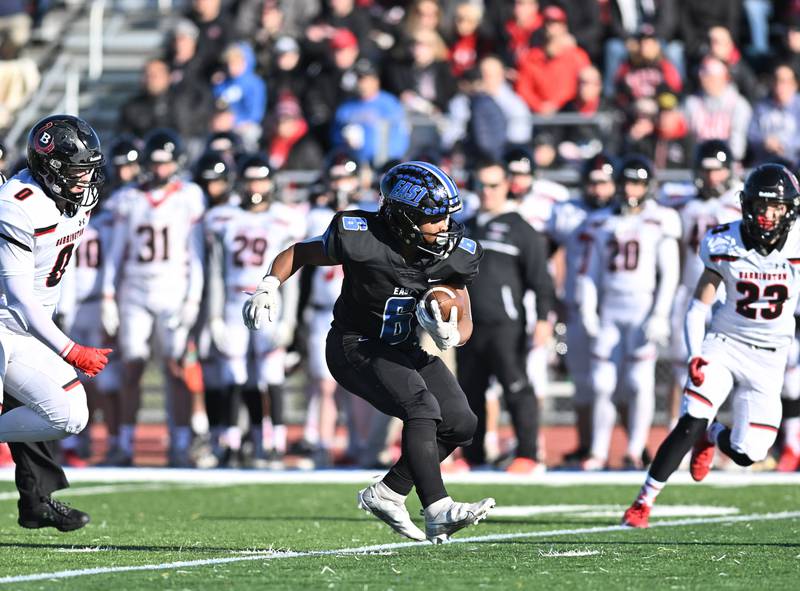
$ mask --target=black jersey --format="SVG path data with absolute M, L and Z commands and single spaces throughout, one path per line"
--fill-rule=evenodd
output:
M 392 345 L 415 341 L 416 318 L 414 311 L 418 300 L 426 290 L 440 283 L 461 287 L 470 285 L 478 272 L 478 265 L 482 255 L 481 247 L 471 239 L 463 238 L 446 258 L 438 259 L 428 256 L 420 257 L 409 264 L 400 253 L 400 245 L 379 213 L 360 210 L 338 212 L 323 236 L 323 244 L 327 255 L 343 265 L 344 277 L 341 293 L 335 304 L 333 326 L 342 332 L 359 334 L 371 338 L 379 338 Z
M 545 319 L 553 307 L 555 299 L 553 283 L 547 268 L 549 250 L 546 237 L 534 229 L 514 210 L 494 216 L 479 214 L 465 222 L 466 233 L 486 250 L 485 271 L 475 285 L 473 291 L 475 298 L 472 308 L 473 319 L 476 324 L 491 325 L 504 322 L 525 322 L 523 299 L 526 290 L 532 290 L 536 295 L 537 318 Z

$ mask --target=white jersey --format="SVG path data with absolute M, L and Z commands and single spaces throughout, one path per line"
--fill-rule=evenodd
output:
M 196 184 L 180 180 L 176 180 L 154 191 L 132 186 L 123 188 L 118 195 L 112 245 L 104 271 L 103 286 L 105 294 L 119 291 L 121 299 L 155 311 L 174 309 L 187 299 L 200 302 L 202 287 L 203 236 L 200 222 L 204 211 L 204 199 L 201 189 Z
M 538 179 L 533 181 L 530 191 L 520 199 L 518 206 L 518 212 L 536 231 L 546 232 L 548 222 L 557 203 L 566 202 L 570 197 L 569 190 L 561 184 L 545 179 Z
M 795 330 L 794 312 L 798 304 L 798 294 L 800 290 L 800 230 L 797 226 L 790 232 L 782 249 L 772 251 L 767 257 L 745 247 L 741 234 L 741 220 L 719 226 L 708 233 L 701 244 L 700 257 L 705 267 L 722 276 L 728 297 L 713 313 L 709 332 L 722 334 L 751 345 L 767 348 L 788 347 L 794 337 Z
M 80 303 L 91 300 L 100 300 L 102 293 L 102 280 L 101 267 L 103 260 L 103 255 L 111 242 L 114 220 L 113 213 L 103 208 L 93 213 L 82 237 L 82 242 L 75 252 L 73 259 L 75 268 L 72 278 L 75 284 L 75 294 L 76 302 Z
M 33 281 L 31 293 L 33 300 L 43 308 L 47 316 L 51 318 L 59 301 L 62 278 L 86 229 L 91 213 L 90 209 L 80 207 L 73 217 L 63 216 L 52 199 L 48 198 L 27 169 L 23 170 L 0 187 L 0 331 L 22 334 L 30 333 L 29 326 L 39 319 L 27 318 L 22 321 L 20 316 L 9 307 L 7 283 L 15 277 L 31 274 Z M 48 319 L 45 327 L 47 334 L 38 335 L 54 348 L 69 342 Z
M 663 274 L 663 269 L 659 269 L 659 250 L 663 240 L 677 240 L 680 236 L 680 219 L 675 211 L 648 200 L 640 212 L 627 214 L 609 214 L 602 212 L 592 215 L 587 222 L 592 226 L 593 244 L 587 270 L 595 283 L 601 300 L 628 300 L 645 295 L 649 297 L 656 291 L 658 273 Z M 662 264 L 675 265 L 675 277 L 679 261 L 662 261 Z
M 313 308 L 332 311 L 335 303 L 341 292 L 344 274 L 341 265 L 323 266 L 315 268 L 313 272 L 309 302 Z M 309 213 L 309 237 L 321 236 L 327 229 L 336 212 L 328 207 L 315 207 Z
M 603 216 L 602 212 L 608 212 L 608 209 L 594 212 L 581 198 L 568 201 L 556 203 L 546 227 L 546 232 L 550 239 L 560 247 L 565 248 L 566 262 L 566 275 L 564 289 L 565 304 L 575 304 L 576 279 L 584 262 L 588 259 L 592 243 L 591 233 L 594 228 L 602 222 Z M 586 222 L 591 213 L 594 225 L 590 227 Z
M 680 284 L 693 291 L 703 271 L 703 264 L 698 255 L 700 244 L 708 230 L 721 224 L 741 219 L 741 206 L 737 196 L 739 187 L 734 192 L 733 188 L 718 198 L 705 200 L 698 198 L 691 199 L 678 208 L 682 226 L 682 233 L 680 242 L 682 266 Z
M 219 226 L 216 238 L 222 246 L 223 256 L 224 281 L 228 297 L 246 291 L 254 291 L 268 270 L 269 266 L 276 256 L 292 242 L 292 227 L 279 212 L 270 207 L 268 211 L 256 213 L 240 209 L 223 225 Z

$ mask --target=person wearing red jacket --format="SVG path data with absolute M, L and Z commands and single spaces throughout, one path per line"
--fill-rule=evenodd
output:
M 532 48 L 520 61 L 516 91 L 525 101 L 534 113 L 546 115 L 559 111 L 564 105 L 576 97 L 579 71 L 591 64 L 587 53 L 577 45 L 573 36 L 569 33 L 566 13 L 558 6 L 549 6 L 543 12 L 546 42 L 544 46 Z

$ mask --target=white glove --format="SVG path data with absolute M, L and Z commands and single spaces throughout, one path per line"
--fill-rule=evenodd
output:
M 180 322 L 180 325 L 187 329 L 191 329 L 195 324 L 197 320 L 199 312 L 199 303 L 192 300 L 186 300 L 181 309 L 179 318 Z
M 644 325 L 644 334 L 647 340 L 662 345 L 668 345 L 671 329 L 670 324 L 668 319 L 662 316 L 654 315 L 647 320 Z
M 443 321 L 438 302 L 433 299 L 430 304 L 433 313 L 427 311 L 424 304 L 417 305 L 416 310 L 416 315 L 420 324 L 430 335 L 437 347 L 443 351 L 458 345 L 461 339 L 458 329 L 458 309 L 455 305 L 451 309 L 450 317 L 448 321 Z
M 216 318 L 212 318 L 209 324 L 209 327 L 213 344 L 217 351 L 224 353 L 227 349 L 228 341 L 226 324 L 223 319 L 218 317 Z
M 105 296 L 101 301 L 101 323 L 104 330 L 109 337 L 112 337 L 116 335 L 119 328 L 120 321 L 118 308 L 113 296 Z
M 261 281 L 256 290 L 248 299 L 245 303 L 242 311 L 244 323 L 247 328 L 251 330 L 255 330 L 260 329 L 263 312 L 267 310 L 267 319 L 271 322 L 277 319 L 278 293 L 280 282 L 277 277 L 271 276 L 267 276 Z
M 591 338 L 596 338 L 599 333 L 600 329 L 600 321 L 599 317 L 596 313 L 594 314 L 590 314 L 582 317 L 583 325 L 587 335 Z

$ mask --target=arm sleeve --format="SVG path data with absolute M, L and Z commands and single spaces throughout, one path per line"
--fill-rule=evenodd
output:
M 116 292 L 116 287 L 118 279 L 117 273 L 123 263 L 126 245 L 127 229 L 127 220 L 122 211 L 118 210 L 114 215 L 113 230 L 110 236 L 109 246 L 104 255 L 102 266 L 102 290 L 103 296 L 114 296 Z
M 209 319 L 218 318 L 222 318 L 224 314 L 225 296 L 224 269 L 224 249 L 220 238 L 217 234 L 213 234 L 209 237 L 208 260 L 208 266 L 206 279 L 207 283 L 206 287 L 207 299 L 207 314 Z
M 705 329 L 707 315 L 709 307 L 696 298 L 693 298 L 687 312 L 684 325 L 684 336 L 688 353 L 690 359 L 701 355 L 702 351 L 702 345 L 705 335 Z
M 189 236 L 188 251 L 188 284 L 186 296 L 187 301 L 201 302 L 202 295 L 204 276 L 203 270 L 204 250 L 204 240 L 203 227 L 200 220 L 196 220 L 192 225 Z
M 653 308 L 652 315 L 668 318 L 676 290 L 678 285 L 680 272 L 680 254 L 677 240 L 670 236 L 662 239 L 658 246 L 657 261 L 657 267 L 659 278 Z
M 28 217 L 10 209 L 7 215 L 15 221 L 0 221 L 0 278 L 6 298 L 7 308 L 22 328 L 59 354 L 72 342 L 55 324 L 50 313 L 37 301 L 34 291 L 34 275 L 35 263 L 33 251 L 34 247 L 34 230 Z
M 522 246 L 523 257 L 521 261 L 525 287 L 533 291 L 536 295 L 537 318 L 544 320 L 553 309 L 555 304 L 555 291 L 552 279 L 547 268 L 549 248 L 547 238 L 526 224 L 522 226 L 525 230 L 525 240 Z
M 575 299 L 581 312 L 581 318 L 596 317 L 598 313 L 599 296 L 597 287 L 601 279 L 600 275 L 601 263 L 597 235 L 591 235 L 587 233 L 586 238 L 587 244 L 585 257 L 577 278 Z

